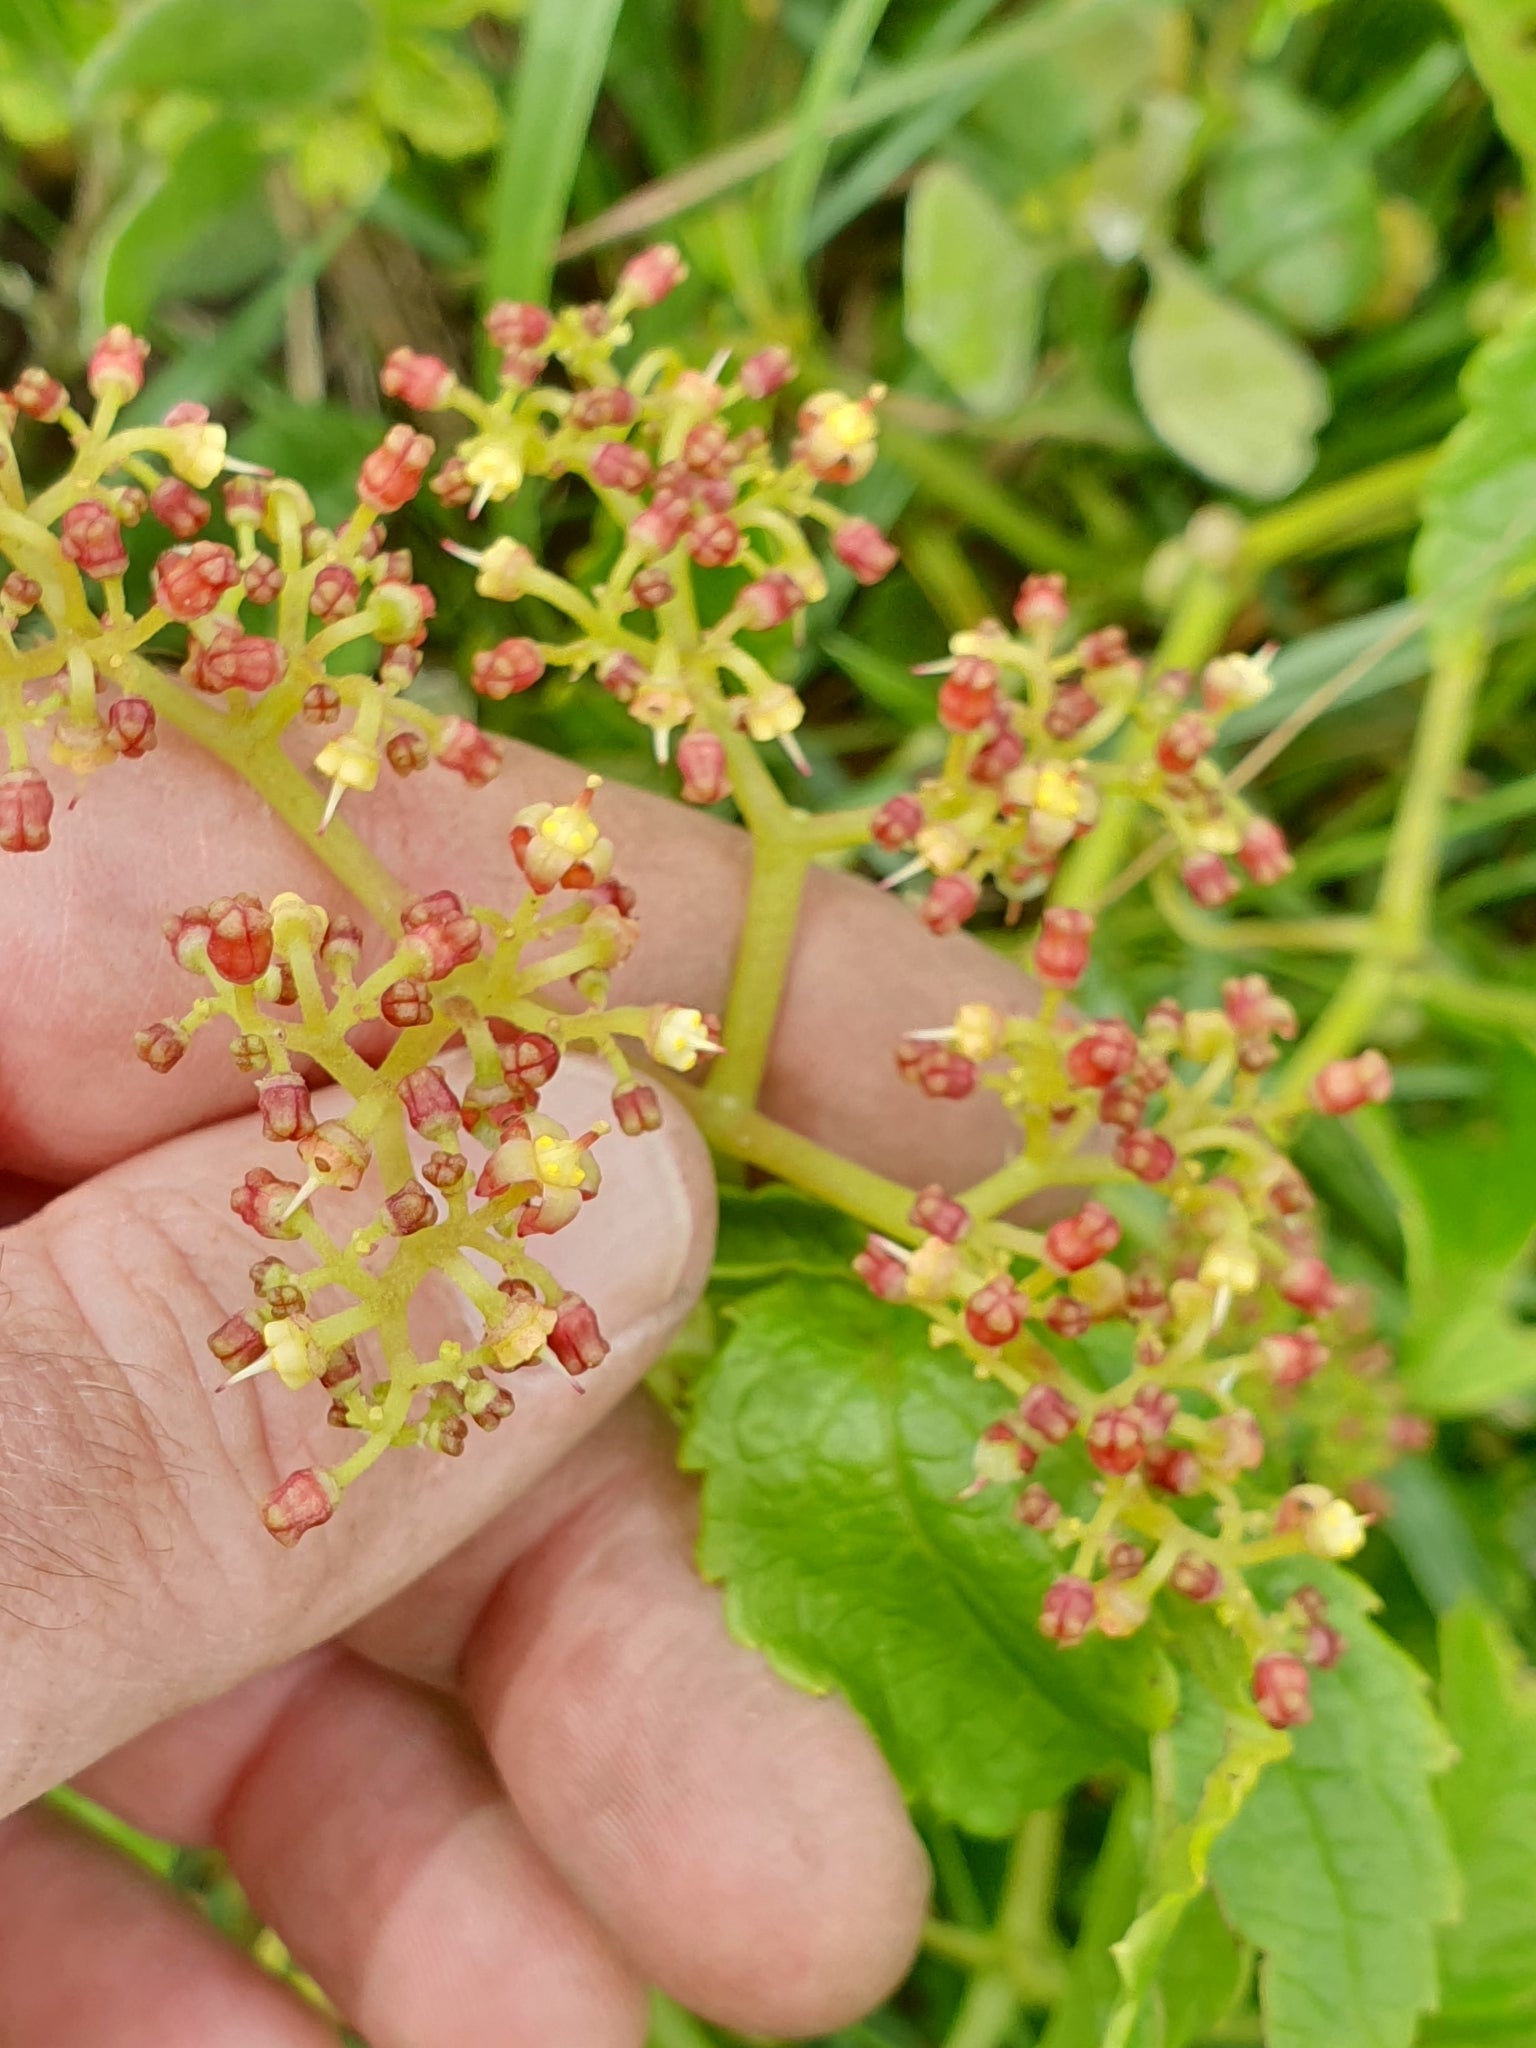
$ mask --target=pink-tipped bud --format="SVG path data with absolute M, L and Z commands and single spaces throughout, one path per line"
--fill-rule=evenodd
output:
M 797 580 L 784 571 L 771 571 L 764 576 L 748 584 L 736 595 L 735 608 L 742 618 L 745 629 L 751 631 L 769 631 L 783 624 L 806 605 L 805 593 Z
M 1064 1576 L 1054 1582 L 1045 1595 L 1038 1624 L 1041 1634 L 1063 1649 L 1079 1643 L 1093 1625 L 1096 1607 L 1094 1586 L 1087 1580 L 1076 1576 Z
M 436 1201 L 418 1181 L 411 1179 L 387 1198 L 382 1206 L 383 1219 L 392 1235 L 403 1238 L 428 1228 L 438 1220 L 439 1212 Z
M 323 726 L 336 722 L 341 713 L 341 698 L 334 686 L 328 683 L 315 683 L 306 690 L 300 706 L 300 718 L 311 726 Z
M 1130 1171 L 1147 1184 L 1156 1184 L 1168 1178 L 1178 1164 L 1178 1156 L 1172 1144 L 1159 1134 L 1143 1130 L 1126 1130 L 1117 1141 L 1114 1153 L 1116 1163 Z
M 1004 1274 L 986 1283 L 971 1296 L 965 1307 L 965 1323 L 968 1332 L 976 1342 L 989 1348 L 1001 1347 L 1018 1335 L 1028 1310 L 1028 1301 L 1020 1293 L 1009 1276 Z
M 483 732 L 462 718 L 450 716 L 442 721 L 436 753 L 437 761 L 475 787 L 486 787 L 498 777 L 503 760 L 503 749 L 494 736 Z
M 218 899 L 208 907 L 207 961 L 224 980 L 240 986 L 253 983 L 262 978 L 271 962 L 273 948 L 272 917 L 258 899 L 247 894 Z
M 980 901 L 980 884 L 967 874 L 956 874 L 936 877 L 921 908 L 922 919 L 929 931 L 940 937 L 954 934 L 973 915 Z
M 1156 1488 L 1177 1497 L 1189 1497 L 1199 1492 L 1204 1484 L 1204 1477 L 1199 1459 L 1191 1449 L 1183 1446 L 1160 1444 L 1150 1448 L 1146 1454 L 1144 1468 L 1147 1481 Z
M 430 765 L 430 749 L 423 735 L 413 731 L 400 731 L 391 736 L 385 746 L 385 756 L 393 772 L 402 777 L 423 771 Z
M 728 566 L 736 560 L 742 548 L 742 534 L 735 521 L 724 513 L 704 514 L 694 521 L 689 535 L 688 550 L 691 557 L 701 568 L 722 568 Z
M 943 1100 L 960 1100 L 969 1096 L 977 1085 L 978 1069 L 970 1059 L 946 1047 L 928 1042 L 904 1042 L 897 1048 L 897 1067 L 903 1079 L 912 1080 L 929 1098 Z
M 1313 1714 L 1310 1692 L 1310 1675 L 1306 1664 L 1299 1658 L 1286 1654 L 1275 1654 L 1260 1659 L 1253 1670 L 1252 1694 L 1259 1713 L 1270 1726 L 1278 1730 L 1305 1725 L 1311 1721 Z
M 875 813 L 870 828 L 872 841 L 888 850 L 895 851 L 907 846 L 923 825 L 924 815 L 921 804 L 915 796 L 899 794 L 887 800 Z
M 1353 1058 L 1337 1060 L 1324 1067 L 1312 1082 L 1311 1103 L 1322 1114 L 1336 1116 L 1348 1114 L 1366 1105 L 1383 1103 L 1391 1097 L 1393 1083 L 1391 1067 L 1379 1051 L 1370 1049 Z
M 144 384 L 144 366 L 149 353 L 149 344 L 123 323 L 116 323 L 96 344 L 87 364 L 87 386 L 97 400 L 111 398 L 121 405 L 126 404 L 139 394 Z
M 615 1089 L 612 1100 L 615 1122 L 625 1136 L 636 1137 L 660 1129 L 663 1121 L 660 1098 L 655 1088 L 644 1082 Z
M 241 573 L 245 593 L 252 603 L 259 606 L 266 606 L 276 602 L 286 582 L 284 574 L 275 561 L 264 555 L 258 553 Z
M 203 541 L 165 551 L 153 566 L 153 591 L 156 604 L 171 617 L 184 623 L 205 616 L 214 609 L 225 590 L 240 582 L 241 572 L 233 550 L 221 544 Z
M 421 976 L 429 982 L 440 980 L 479 957 L 484 945 L 485 931 L 477 919 L 464 913 L 455 898 L 453 907 L 446 907 L 438 914 L 421 917 L 405 926 L 408 943 L 418 956 Z
M 547 1341 L 549 1349 L 569 1374 L 578 1375 L 593 1369 L 602 1363 L 611 1348 L 599 1329 L 595 1313 L 581 1297 L 569 1293 L 560 1302 Z
M 27 615 L 38 603 L 42 594 L 41 585 L 34 579 L 19 571 L 12 570 L 0 585 L 0 596 L 7 610 L 18 617 Z
M 439 1067 L 429 1066 L 408 1074 L 397 1085 L 397 1093 L 413 1129 L 438 1146 L 450 1138 L 456 1140 L 463 1127 L 462 1107 Z
M 422 411 L 438 410 L 446 404 L 457 383 L 454 371 L 438 357 L 399 347 L 390 353 L 380 371 L 379 384 L 384 395 L 397 399 L 412 409 Z
M 1099 699 L 1079 682 L 1061 682 L 1057 687 L 1044 721 L 1046 731 L 1059 741 L 1069 739 L 1090 724 L 1102 707 Z
M 190 1040 L 184 1029 L 172 1020 L 162 1020 L 137 1032 L 134 1040 L 137 1057 L 157 1073 L 166 1073 L 178 1064 L 188 1048 Z
M 178 477 L 163 478 L 150 494 L 148 508 L 155 518 L 179 540 L 189 541 L 208 523 L 212 510 L 210 502 Z
M 110 507 L 99 499 L 86 498 L 69 507 L 60 518 L 59 545 L 61 554 L 84 574 L 98 580 L 121 577 L 127 570 L 128 557 L 119 520 Z
M 1331 1352 L 1313 1330 L 1269 1334 L 1261 1340 L 1258 1349 L 1274 1385 L 1280 1387 L 1297 1387 L 1315 1375 L 1328 1361 Z
M 20 412 L 41 423 L 56 422 L 69 405 L 69 394 L 62 383 L 41 367 L 29 366 L 19 373 L 10 395 L 13 403 Z
M 606 441 L 599 445 L 590 458 L 590 474 L 595 485 L 632 494 L 642 490 L 650 480 L 653 470 L 651 460 L 643 450 L 621 441 Z
M 951 1244 L 959 1242 L 969 1230 L 972 1219 L 962 1204 L 952 1198 L 936 1183 L 922 1189 L 915 1198 L 908 1217 L 911 1223 L 924 1233 Z
M 519 1110 L 536 1107 L 539 1092 L 552 1081 L 560 1065 L 561 1050 L 554 1040 L 541 1032 L 528 1031 L 517 1033 L 498 1047 L 503 1074 L 512 1091 L 514 1104 Z
M 1186 713 L 1175 719 L 1158 740 L 1156 754 L 1157 763 L 1169 774 L 1185 775 L 1204 758 L 1215 744 L 1217 736 L 1215 725 L 1198 713 Z
M 217 1361 L 231 1372 L 250 1366 L 263 1358 L 267 1352 L 263 1324 L 251 1312 L 245 1311 L 230 1317 L 207 1337 L 208 1348 Z
M 687 278 L 689 272 L 677 248 L 670 244 L 655 244 L 628 260 L 621 271 L 618 286 L 619 294 L 646 308 L 654 308 Z
M 1013 608 L 1014 621 L 1025 632 L 1048 629 L 1053 632 L 1060 629 L 1066 622 L 1069 611 L 1065 578 L 1055 572 L 1030 574 L 1021 584 Z
M 417 977 L 403 977 L 390 984 L 379 998 L 381 1015 L 386 1022 L 398 1029 L 412 1028 L 432 1021 L 434 1014 L 430 993 L 425 982 Z
M 1033 966 L 1038 977 L 1048 987 L 1066 990 L 1076 986 L 1087 968 L 1095 922 L 1091 914 L 1081 910 L 1057 907 L 1045 910 L 1033 950 Z
M 1089 1089 L 1101 1089 L 1130 1070 L 1136 1062 L 1138 1050 L 1135 1034 L 1122 1021 L 1109 1019 L 1096 1021 L 1068 1050 L 1065 1062 L 1068 1077 L 1076 1086 Z
M 341 563 L 329 563 L 320 568 L 312 582 L 308 608 L 312 616 L 327 624 L 352 616 L 356 613 L 361 599 L 361 585 L 353 570 Z
M 1106 1406 L 1095 1413 L 1086 1432 L 1085 1441 L 1089 1457 L 1100 1470 L 1110 1475 L 1126 1476 L 1141 1463 L 1145 1452 L 1145 1433 L 1139 1417 L 1130 1408 Z
M 1061 1517 L 1061 1505 L 1040 1482 L 1033 1482 L 1022 1491 L 1014 1506 L 1015 1518 L 1023 1525 L 1044 1533 L 1055 1527 Z
M 265 1168 L 254 1168 L 248 1171 L 241 1185 L 232 1191 L 230 1201 L 231 1210 L 249 1227 L 268 1239 L 287 1239 L 298 1236 L 297 1222 L 288 1218 L 287 1212 L 300 1191 L 298 1184 L 282 1180 Z
M 498 349 L 535 350 L 541 348 L 553 329 L 553 315 L 545 307 L 525 302 L 499 301 L 491 307 L 484 317 L 483 325 L 491 341 Z
M 1239 883 L 1226 861 L 1217 853 L 1197 855 L 1185 861 L 1181 869 L 1181 877 L 1188 892 L 1197 905 L 1208 910 L 1220 909 L 1238 893 Z
M 545 674 L 545 663 L 536 642 L 522 636 L 515 636 L 502 641 L 494 648 L 476 653 L 472 659 L 470 679 L 472 688 L 481 695 L 498 702 L 533 687 Z
M 938 721 L 944 729 L 956 735 L 979 731 L 998 718 L 999 704 L 995 688 L 990 682 L 978 685 L 967 682 L 956 672 L 940 686 L 936 706 Z M 978 664 L 974 666 L 990 668 L 991 664 Z
M 774 394 L 788 384 L 797 373 L 797 364 L 789 350 L 780 346 L 770 346 L 747 358 L 741 366 L 740 381 L 744 392 L 750 399 L 761 400 Z
M 1324 1261 L 1315 1255 L 1299 1257 L 1284 1269 L 1278 1284 L 1281 1295 L 1288 1302 L 1310 1316 L 1323 1316 L 1339 1306 L 1344 1297 L 1343 1290 Z
M 725 746 L 716 735 L 703 729 L 686 733 L 677 746 L 676 758 L 681 780 L 681 793 L 685 801 L 698 805 L 712 805 L 721 801 L 731 793 Z
M 1048 1261 L 1062 1272 L 1071 1273 L 1080 1271 L 1112 1252 L 1119 1243 L 1120 1227 L 1111 1212 L 1099 1202 L 1090 1200 L 1074 1215 L 1058 1220 L 1046 1233 L 1045 1254 Z
M 852 1270 L 878 1299 L 893 1302 L 901 1302 L 907 1300 L 907 1276 L 905 1262 L 881 1239 L 871 1236 L 863 1249 L 852 1261 Z
M 1212 1561 L 1193 1552 L 1185 1552 L 1180 1555 L 1173 1567 L 1169 1577 L 1170 1587 L 1195 1603 L 1206 1604 L 1215 1599 L 1222 1590 L 1223 1578 L 1219 1569 Z
M 350 978 L 361 958 L 363 947 L 363 934 L 358 924 L 345 914 L 337 913 L 330 917 L 318 954 L 320 961 L 333 976 Z
M 417 494 L 435 450 L 430 438 L 401 423 L 390 428 L 379 446 L 366 457 L 359 471 L 357 487 L 360 503 L 386 515 L 399 510 Z
M 148 700 L 133 695 L 118 698 L 108 712 L 108 742 L 122 759 L 138 759 L 152 751 L 157 743 L 157 724 L 155 711 Z
M 223 632 L 205 646 L 195 645 L 182 671 L 194 687 L 208 694 L 221 694 L 238 689 L 255 696 L 274 686 L 286 672 L 287 654 L 280 641 L 235 630 Z
M 263 1136 L 274 1142 L 296 1142 L 313 1134 L 316 1128 L 308 1086 L 299 1075 L 292 1073 L 268 1075 L 257 1083 L 257 1097 Z
M 276 1540 L 285 1547 L 292 1548 L 306 1533 L 330 1520 L 340 1497 L 338 1486 L 328 1473 L 321 1469 L 305 1468 L 291 1474 L 266 1498 L 261 1510 L 263 1523 Z
M 1282 879 L 1293 871 L 1294 865 L 1283 830 L 1271 821 L 1256 817 L 1250 823 L 1238 850 L 1237 859 L 1252 881 L 1257 885 L 1268 886 Z
M 879 582 L 899 563 L 899 552 L 871 521 L 851 518 L 838 528 L 833 539 L 833 550 L 837 558 L 853 575 L 858 583 L 867 587 Z
M 1055 1387 L 1041 1384 L 1030 1389 L 1021 1403 L 1019 1413 L 1023 1425 L 1050 1444 L 1061 1444 L 1071 1435 L 1079 1420 L 1079 1412 L 1076 1406 Z
M 30 768 L 17 768 L 0 775 L 0 851 L 11 853 L 41 852 L 51 843 L 50 823 L 54 805 L 52 793 L 43 775 Z

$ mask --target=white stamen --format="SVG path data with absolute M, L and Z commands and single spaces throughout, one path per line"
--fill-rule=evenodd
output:
M 570 1374 L 553 1352 L 546 1348 L 540 1356 L 560 1376 L 575 1394 L 584 1395 L 587 1389 L 584 1383 L 578 1378 Z
M 779 743 L 794 766 L 801 775 L 808 778 L 812 772 L 811 767 L 800 744 L 793 734 L 780 735 Z
M 321 1176 L 311 1173 L 282 1213 L 279 1222 L 287 1223 L 309 1200 L 316 1191 L 324 1184 Z
M 956 665 L 956 658 L 951 658 L 912 665 L 910 671 L 914 676 L 931 676 L 951 673 Z
M 467 511 L 468 518 L 472 520 L 478 519 L 490 497 L 492 488 L 491 482 L 487 481 L 478 488 L 470 502 Z
M 1224 1325 L 1231 1307 L 1233 1296 L 1231 1287 L 1224 1283 L 1218 1287 L 1215 1294 L 1209 1336 L 1214 1337 L 1219 1334 Z
M 939 1043 L 951 1043 L 956 1035 L 953 1025 L 941 1027 L 926 1027 L 906 1032 L 902 1035 L 907 1039 Z
M 276 474 L 271 467 L 226 454 L 223 465 L 224 469 L 231 472 L 269 478 Z
M 452 539 L 444 539 L 439 543 L 442 550 L 456 559 L 477 568 L 484 562 L 484 552 L 470 548 L 459 542 Z
M 670 729 L 658 726 L 653 729 L 653 751 L 655 760 L 658 766 L 666 766 L 669 759 Z
M 345 792 L 344 784 L 338 779 L 333 781 L 317 830 L 317 834 L 324 834 L 334 817 Z
M 259 1360 L 231 1375 L 214 1389 L 216 1393 L 236 1384 L 253 1378 L 274 1368 L 271 1354 L 266 1354 Z
M 880 881 L 879 888 L 883 891 L 892 890 L 926 870 L 928 862 L 921 856 L 917 856 Z
M 717 383 L 720 379 L 734 352 L 727 346 L 718 351 L 710 360 L 706 366 L 704 376 L 708 382 Z

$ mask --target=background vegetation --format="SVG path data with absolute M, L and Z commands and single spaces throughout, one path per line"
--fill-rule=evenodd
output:
M 1439 1915 L 1391 1835 L 1366 1840 L 1341 1883 L 1379 1889 L 1407 1947 L 1364 1962 L 1311 1954 L 1331 2019 L 1270 2026 L 1286 2047 L 1536 2039 L 1536 1710 L 1512 1659 L 1536 1647 L 1536 1292 L 1527 1258 L 1536 1202 L 1536 644 L 1527 594 L 1536 502 L 1536 251 L 1526 172 L 1536 157 L 1536 8 L 1516 0 L 1041 0 L 354 0 L 13 0 L 0 14 L 0 375 L 44 359 L 67 378 L 104 324 L 124 319 L 152 336 L 158 368 L 144 408 L 200 397 L 232 425 L 236 452 L 299 476 L 329 518 L 380 430 L 376 367 L 401 342 L 473 367 L 479 308 L 499 296 L 593 293 L 642 235 L 676 239 L 693 274 L 647 330 L 696 351 L 783 339 L 826 382 L 888 384 L 883 461 L 857 495 L 899 538 L 906 572 L 867 593 L 842 583 L 814 613 L 802 662 L 815 802 L 878 801 L 937 756 L 931 685 L 909 673 L 957 627 L 1005 610 L 1022 569 L 1064 569 L 1084 620 L 1118 619 L 1169 664 L 1278 639 L 1277 689 L 1239 736 L 1252 745 L 1331 683 L 1332 703 L 1265 768 L 1259 796 L 1301 849 L 1297 869 L 1233 938 L 1158 891 L 1129 895 L 1098 953 L 1096 1002 L 1134 1010 L 1162 993 L 1208 1002 L 1235 963 L 1264 966 L 1306 1019 L 1331 996 L 1342 962 L 1284 945 L 1284 923 L 1370 909 L 1421 703 L 1429 654 L 1406 572 L 1429 464 L 1468 403 L 1460 371 L 1481 340 L 1503 329 L 1514 354 L 1483 406 L 1495 452 L 1461 479 L 1452 526 L 1463 574 L 1491 583 L 1497 643 L 1444 830 L 1432 920 L 1377 1032 L 1399 1066 L 1394 1110 L 1318 1133 L 1303 1163 L 1333 1204 L 1341 1270 L 1380 1289 L 1415 1399 L 1443 1419 L 1437 1450 L 1392 1476 L 1392 1512 L 1362 1560 L 1392 1634 L 1433 1671 L 1463 1760 L 1434 1794 L 1465 1870 L 1464 1919 L 1440 1936 L 1440 2013 L 1404 1987 Z M 903 1994 L 840 2045 L 1093 2048 L 1115 1991 L 1108 1947 L 1135 1910 L 1147 1818 L 1144 1792 L 1108 1777 L 1026 1824 L 1014 1847 L 957 1830 L 999 1807 L 984 1789 L 920 1803 L 944 1920 Z M 1139 2044 L 1261 2040 L 1252 1943 L 1283 1957 L 1287 1932 L 1238 1909 L 1236 1939 L 1208 1897 L 1192 1912 Z M 599 693 L 553 685 L 490 711 L 503 728 L 639 782 L 656 776 L 637 728 Z M 830 1266 L 827 1232 L 788 1202 L 774 1236 L 728 1191 L 721 1269 L 695 1348 L 746 1284 Z M 499 624 L 460 581 L 443 585 L 425 685 L 446 703 Z M 592 543 L 556 485 L 522 494 L 512 516 L 521 535 L 567 561 Z M 245 1940 L 265 1942 L 217 1870 L 140 1844 Z M 724 2036 L 659 2006 L 654 2048 L 699 2048 Z M 1273 1848 L 1265 1873 L 1271 1906 L 1314 1878 Z M 435 575 L 435 500 L 412 508 L 418 561 Z

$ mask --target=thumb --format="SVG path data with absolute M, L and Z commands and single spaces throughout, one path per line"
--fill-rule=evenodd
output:
M 244 1117 L 176 1139 L 112 1168 L 0 1234 L 0 1475 L 0 1814 L 151 1724 L 347 1627 L 456 1547 L 564 1455 L 636 1384 L 694 1304 L 709 1268 L 715 1195 L 706 1152 L 683 1108 L 670 1103 L 660 1133 L 604 1143 L 602 1193 L 542 1251 L 560 1283 L 590 1301 L 612 1350 L 579 1384 L 546 1367 L 523 1368 L 515 1377 L 516 1411 L 493 1436 L 474 1431 L 462 1457 L 392 1450 L 348 1492 L 334 1519 L 286 1552 L 262 1528 L 255 1503 L 296 1467 L 337 1462 L 343 1440 L 326 1425 L 327 1394 L 315 1385 L 292 1393 L 269 1375 L 230 1387 L 206 1348 L 207 1333 L 250 1300 L 249 1268 L 265 1247 L 229 1210 L 229 1192 L 263 1153 L 257 1118 Z M 612 1077 L 592 1061 L 568 1059 L 544 1098 L 551 1113 L 578 1131 L 606 1109 Z M 479 1341 L 479 1322 L 446 1283 L 411 1326 L 420 1355 L 447 1337 Z M 346 1109 L 339 1090 L 316 1100 L 322 1117 Z

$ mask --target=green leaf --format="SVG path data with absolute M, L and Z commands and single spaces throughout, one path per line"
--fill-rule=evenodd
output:
M 1406 1251 L 1411 1314 L 1403 1339 L 1402 1372 L 1409 1399 L 1442 1414 L 1469 1414 L 1536 1387 L 1536 1330 L 1518 1321 L 1509 1306 L 1513 1288 L 1528 1261 L 1536 1219 L 1536 1057 L 1519 1046 L 1506 1047 L 1492 1071 L 1493 1085 L 1474 1113 L 1434 1136 L 1397 1133 L 1385 1117 L 1363 1118 L 1355 1127 L 1396 1196 Z
M 1426 1680 L 1412 1660 L 1365 1619 L 1371 1594 L 1343 1572 L 1288 1568 L 1268 1574 L 1267 1599 L 1281 1599 L 1305 1578 L 1322 1586 L 1349 1646 L 1337 1669 L 1313 1676 L 1314 1720 L 1293 1732 L 1293 1754 L 1265 1771 L 1243 1808 L 1210 1852 L 1211 1880 L 1227 1920 L 1262 1952 L 1260 1983 L 1268 2048 L 1409 2048 L 1419 2016 L 1437 2001 L 1435 1932 L 1456 1910 L 1455 1868 L 1431 1784 L 1451 1755 L 1426 1700 Z M 1219 1742 L 1220 1710 L 1209 1700 L 1174 1730 L 1182 1781 L 1198 1787 Z
M 81 96 L 90 105 L 117 91 L 173 91 L 215 99 L 223 110 L 274 109 L 311 104 L 338 96 L 359 79 L 373 55 L 375 17 L 365 0 L 242 0 L 210 7 L 207 0 L 157 0 L 137 10 L 98 49 L 80 77 Z
M 890 0 L 836 0 L 835 9 L 820 35 L 793 114 L 794 138 L 774 186 L 767 213 L 766 234 L 768 262 L 780 275 L 793 275 L 804 258 L 810 215 L 831 146 L 825 123 L 833 108 L 848 98 Z
M 1002 210 L 963 170 L 940 162 L 919 172 L 908 200 L 903 268 L 904 324 L 909 339 L 962 401 L 981 414 L 1003 413 L 1022 401 L 1037 352 L 1049 258 L 1014 227 Z
M 219 122 L 194 135 L 163 170 L 109 218 L 92 252 L 90 270 L 95 281 L 95 315 L 86 323 L 94 330 L 120 320 L 138 329 L 168 296 L 218 297 L 239 290 L 270 269 L 281 255 L 281 245 L 261 193 L 267 158 L 248 131 L 231 122 Z
M 1447 12 L 1461 25 L 1472 62 L 1492 103 L 1500 129 L 1527 166 L 1536 165 L 1536 0 L 1443 0 Z
M 1529 303 L 1504 330 L 1475 350 L 1461 377 L 1466 415 L 1446 439 L 1424 489 L 1422 527 L 1410 563 L 1410 586 L 1432 609 L 1432 629 L 1440 639 L 1485 628 L 1489 613 L 1511 584 L 1526 588 L 1536 573 L 1536 302 Z
M 731 1627 L 795 1682 L 819 1690 L 839 1686 L 872 1727 L 907 1790 L 973 1833 L 999 1834 L 1109 1760 L 1138 1751 L 1135 1729 L 1165 1715 L 1164 1668 L 1150 1642 L 1094 1643 L 1060 1656 L 1039 1636 L 1035 1617 L 1055 1570 L 1043 1544 L 1015 1524 L 1001 1489 L 962 1501 L 976 1436 L 998 1412 L 999 1398 L 954 1355 L 934 1352 L 923 1319 L 851 1288 L 797 1278 L 749 1298 L 722 1356 L 700 1385 L 684 1462 L 704 1473 L 701 1562 L 708 1577 L 725 1581 Z
M 712 1278 L 729 1282 L 759 1285 L 788 1274 L 818 1275 L 847 1280 L 851 1261 L 864 1244 L 865 1233 L 845 1217 L 777 1182 L 752 1191 L 729 1187 L 720 1189 L 720 1218 Z
M 1376 184 L 1367 161 L 1324 116 L 1271 80 L 1254 80 L 1246 88 L 1232 138 L 1212 169 L 1205 191 L 1205 225 L 1213 271 L 1223 283 L 1252 296 L 1289 323 L 1312 333 L 1330 333 L 1343 326 L 1378 281 L 1383 259 Z
M 493 148 L 499 131 L 499 108 L 485 75 L 441 38 L 417 36 L 395 39 L 388 44 L 373 87 L 374 104 L 382 120 L 424 153 L 452 160 Z
M 1441 1619 L 1441 1706 L 1459 1757 L 1440 1788 L 1440 1803 L 1464 1877 L 1464 1910 L 1458 1923 L 1441 1934 L 1442 2013 L 1447 2024 L 1522 2014 L 1536 2031 L 1536 1681 L 1501 1622 L 1491 1612 L 1468 1602 Z
M 1190 264 L 1168 251 L 1152 261 L 1153 287 L 1131 342 L 1131 363 L 1137 397 L 1148 420 L 1161 439 L 1195 469 L 1219 484 L 1262 500 L 1283 496 L 1301 482 L 1316 461 L 1315 435 L 1330 413 L 1327 383 L 1314 360 L 1256 314 L 1215 292 Z

